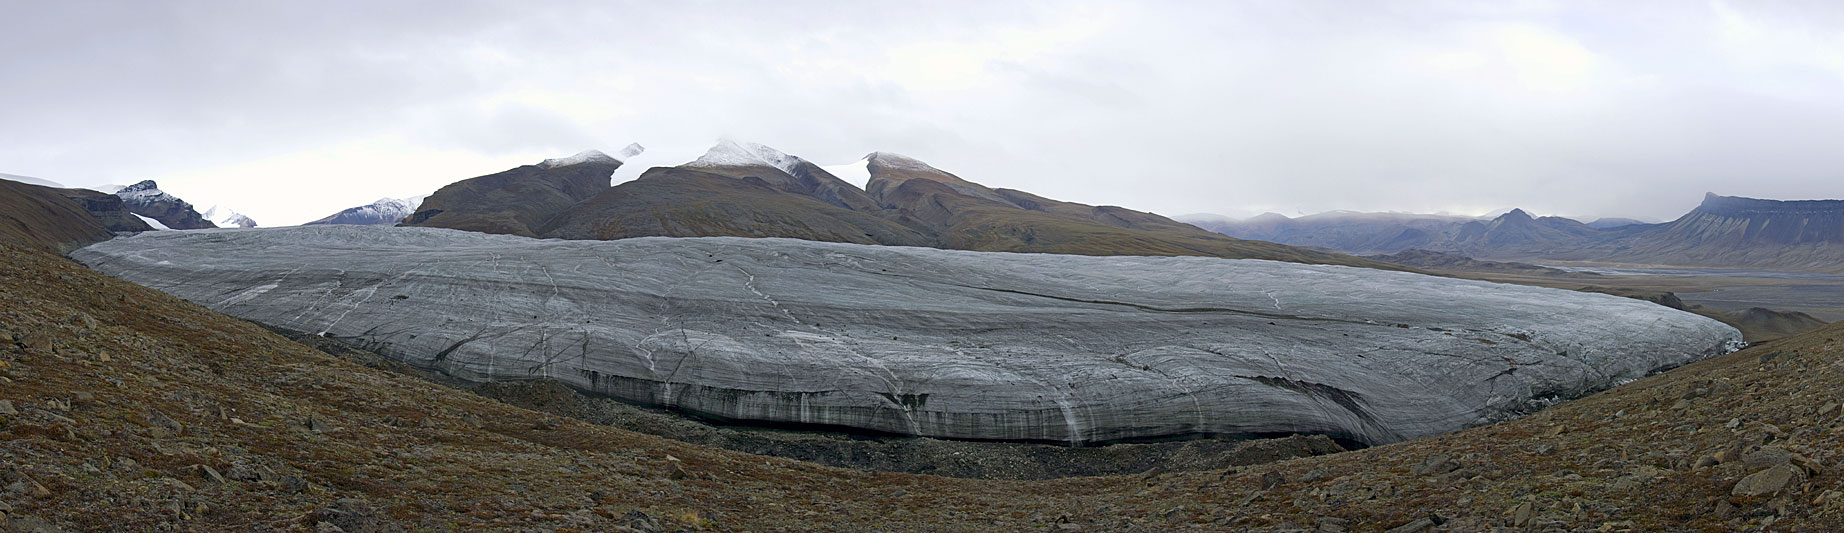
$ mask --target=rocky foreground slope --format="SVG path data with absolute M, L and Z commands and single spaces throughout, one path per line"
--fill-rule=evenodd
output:
M 1318 433 L 1372 445 L 1435 434 L 1491 421 L 1719 353 L 1740 338 L 1736 330 L 1705 318 L 1630 299 L 1358 268 L 1191 257 L 1110 257 L 985 253 L 788 240 L 727 238 L 549 241 L 422 228 L 319 226 L 234 232 L 147 233 L 94 245 L 72 255 L 93 267 L 253 321 L 349 339 L 414 364 L 473 381 L 552 378 L 583 390 L 723 419 L 836 426 L 933 437 L 1085 443 L 1194 434 Z
M 1835 392 L 1844 388 L 1844 325 L 1690 365 L 1510 422 L 1341 454 L 1221 471 L 1009 482 L 870 472 L 720 451 L 534 413 L 326 355 L 194 304 L 94 272 L 52 255 L 0 243 L 0 515 L 5 527 L 60 527 L 64 530 L 353 531 L 437 530 L 606 531 L 628 526 L 640 531 L 1122 531 L 1315 529 L 1326 531 L 1626 530 L 1727 530 L 1826 531 L 1844 529 L 1844 421 Z

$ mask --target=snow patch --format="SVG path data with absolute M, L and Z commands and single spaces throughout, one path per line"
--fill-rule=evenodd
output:
M 804 160 L 764 145 L 752 143 L 739 143 L 727 139 L 721 141 L 696 160 L 683 165 L 687 167 L 719 167 L 764 165 L 777 168 L 792 175 L 796 166 Z
M 888 152 L 875 152 L 867 156 L 867 162 L 873 159 L 881 166 L 892 168 L 914 170 L 936 170 L 935 168 L 920 160 L 899 154 Z
M 861 187 L 868 187 L 870 176 L 868 168 L 871 156 L 867 156 L 851 163 L 824 166 L 820 168 L 840 179 Z
M 153 218 L 137 214 L 132 214 L 147 224 L 155 230 L 170 230 L 170 228 Z
M 620 163 L 620 161 L 597 150 L 587 150 L 568 157 L 547 159 L 542 162 L 537 166 L 547 169 L 587 163 Z M 639 145 L 630 145 L 631 149 Z

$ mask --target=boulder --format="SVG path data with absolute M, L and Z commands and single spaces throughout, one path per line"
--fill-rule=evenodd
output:
M 1806 479 L 1805 472 L 1790 464 L 1782 464 L 1748 475 L 1739 481 L 1732 489 L 1732 495 L 1739 496 L 1766 496 L 1775 494 L 1792 486 L 1801 483 Z

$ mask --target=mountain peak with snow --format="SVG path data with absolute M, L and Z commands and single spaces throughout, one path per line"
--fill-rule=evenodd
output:
M 874 152 L 866 156 L 865 160 L 880 167 L 895 169 L 918 170 L 938 170 L 925 162 L 904 155 L 891 152 Z
M 637 143 L 631 143 L 618 152 L 619 157 L 624 161 L 631 158 L 639 155 L 645 152 L 645 147 Z
M 130 194 L 134 193 L 149 194 L 155 194 L 162 193 L 157 184 L 154 180 L 144 180 L 134 184 L 122 187 L 115 192 L 115 194 Z
M 370 204 L 346 209 L 324 218 L 303 225 L 339 224 L 360 225 L 394 225 L 415 212 L 429 195 L 424 195 L 407 198 L 382 198 Z
M 259 226 L 254 220 L 247 216 L 220 205 L 214 205 L 202 214 L 204 218 L 211 221 L 219 227 L 230 227 L 251 228 Z
M 726 139 L 720 141 L 700 157 L 684 166 L 693 168 L 706 167 L 765 166 L 779 169 L 792 175 L 796 166 L 804 160 L 764 145 L 753 143 L 740 143 Z
M 132 213 L 157 220 L 168 228 L 181 230 L 214 228 L 218 226 L 195 211 L 193 205 L 160 189 L 153 180 L 144 180 L 115 191 L 114 195 L 122 199 L 125 205 Z
M 621 161 L 597 150 L 587 150 L 568 157 L 547 159 L 540 163 L 539 167 L 547 169 L 589 163 L 609 163 L 620 164 Z M 636 143 L 627 147 L 631 149 L 640 148 Z M 624 149 L 624 154 L 628 151 Z

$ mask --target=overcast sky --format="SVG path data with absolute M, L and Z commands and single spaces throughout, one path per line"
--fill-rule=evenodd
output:
M 828 166 L 881 150 L 907 154 L 974 181 L 1083 203 L 1119 205 L 1161 213 L 1298 214 L 1335 210 L 1479 213 L 1516 206 L 1541 214 L 1675 219 L 1709 192 L 1781 199 L 1844 198 L 1844 2 L 1179 2 L 678 2 L 146 1 L 108 2 L 0 0 L 0 171 L 84 186 L 152 179 L 203 209 L 219 202 L 272 226 L 303 222 L 382 197 L 423 195 L 449 182 L 592 148 L 613 152 L 634 141 L 650 148 L 644 164 L 681 164 L 720 138 L 759 142 Z

